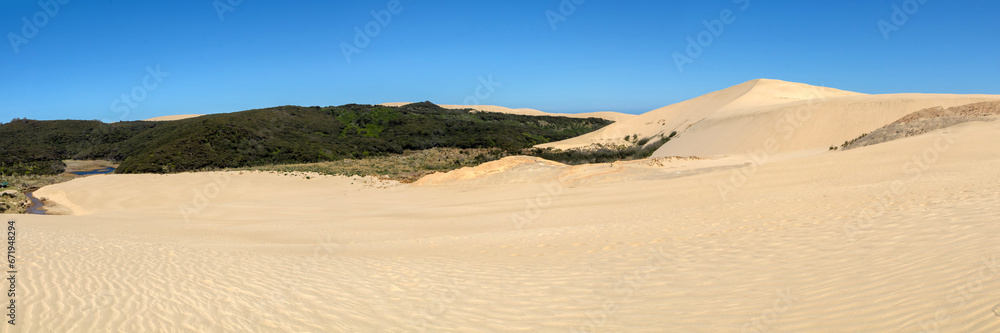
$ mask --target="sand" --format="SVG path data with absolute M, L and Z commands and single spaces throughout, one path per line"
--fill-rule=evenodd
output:
M 574 118 L 589 118 L 591 117 L 604 119 L 616 122 L 636 117 L 636 115 L 628 114 L 617 112 L 609 111 L 582 113 L 552 113 L 526 108 L 516 108 L 516 109 L 499 106 L 487 105 L 439 105 L 440 107 L 448 109 L 471 109 L 483 112 L 493 112 L 522 115 L 541 116 L 558 116 Z M 392 106 L 400 106 L 410 104 L 405 102 L 401 103 L 382 103 L 379 105 Z
M 847 150 L 894 140 L 905 137 L 917 135 L 971 121 L 996 121 L 1000 116 L 1000 102 L 984 102 L 945 109 L 938 107 L 914 112 L 896 121 L 848 142 L 837 149 Z
M 189 114 L 187 115 L 173 115 L 158 117 L 147 119 L 144 121 L 171 121 L 180 120 L 202 116 L 201 114 Z
M 717 332 L 721 331 L 836 332 L 919 331 L 922 325 L 948 331 L 1000 331 L 1000 320 L 992 312 L 1000 285 L 997 210 L 1000 205 L 1000 151 L 983 143 L 1000 141 L 1000 122 L 976 122 L 944 130 L 953 142 L 943 144 L 941 131 L 855 150 L 784 158 L 758 167 L 736 193 L 723 199 L 718 186 L 729 183 L 740 160 L 667 160 L 573 167 L 519 158 L 484 168 L 482 177 L 456 177 L 429 183 L 376 188 L 357 179 L 333 177 L 307 179 L 269 174 L 106 175 L 89 177 L 44 188 L 38 193 L 63 205 L 72 216 L 5 216 L 20 222 L 21 328 L 26 332 L 155 331 L 208 332 L 431 331 L 544 331 Z M 907 162 L 943 147 L 920 173 L 908 174 Z M 902 189 L 886 197 L 886 208 L 873 205 L 882 192 L 890 193 L 895 180 Z M 203 208 L 185 218 L 180 205 Z M 878 213 L 869 223 L 862 217 Z
M 777 80 L 758 79 L 646 113 L 633 118 L 617 122 L 602 129 L 582 136 L 539 146 L 563 149 L 579 148 L 595 144 L 625 144 L 624 137 L 634 134 L 641 138 L 678 132 L 678 136 L 658 150 L 653 156 L 705 156 L 743 154 L 755 149 L 759 149 L 772 140 L 777 141 L 778 151 L 785 152 L 827 148 L 855 138 L 918 110 L 936 106 L 949 107 L 979 102 L 1000 100 L 1000 95 L 893 94 L 887 95 L 870 95 Z
M 714 154 L 739 145 L 709 144 L 704 157 L 667 157 L 620 163 L 573 166 L 527 157 L 513 157 L 404 184 L 359 178 L 229 172 L 167 175 L 97 175 L 43 188 L 35 194 L 48 199 L 62 216 L 3 216 L 19 221 L 19 329 L 25 332 L 575 332 L 883 332 L 937 330 L 944 332 L 999 332 L 1000 278 L 1000 173 L 1000 122 L 973 122 L 849 151 L 785 148 L 759 154 Z M 925 105 L 925 99 L 944 98 L 906 95 L 879 105 Z M 729 117 L 750 117 L 745 126 L 761 126 L 743 109 L 727 109 Z M 892 111 L 869 110 L 865 115 L 892 122 Z M 783 95 L 747 99 L 745 103 L 771 103 Z M 843 112 L 861 115 L 842 100 Z M 859 119 L 859 128 L 878 121 Z

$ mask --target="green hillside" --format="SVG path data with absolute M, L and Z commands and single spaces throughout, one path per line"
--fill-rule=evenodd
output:
M 529 116 L 445 109 L 428 102 L 395 107 L 350 104 L 337 107 L 308 107 L 288 106 L 212 115 L 167 122 L 125 122 L 106 124 L 96 121 L 40 121 L 17 119 L 0 127 L 0 174 L 50 174 L 62 172 L 62 159 L 102 159 L 120 162 L 119 173 L 167 173 L 200 170 L 208 168 L 233 168 L 263 165 L 307 163 L 386 155 L 433 148 L 498 148 L 515 152 L 542 143 L 566 139 L 593 131 L 609 124 L 607 120 L 595 118 L 581 119 L 544 116 Z

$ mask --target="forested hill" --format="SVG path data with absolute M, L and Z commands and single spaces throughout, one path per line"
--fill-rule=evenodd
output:
M 566 139 L 596 130 L 611 123 L 607 120 L 595 118 L 580 119 L 548 116 L 530 116 L 445 109 L 428 102 L 395 107 L 350 104 L 336 107 L 308 107 L 288 106 L 212 115 L 167 122 L 136 121 L 107 124 L 97 121 L 62 120 L 58 121 L 40 121 L 19 119 L 0 125 L 0 174 L 50 174 L 62 172 L 64 159 L 96 159 L 120 162 L 119 173 L 168 173 L 201 170 L 207 168 L 227 168 L 274 164 L 306 163 L 401 153 L 405 150 L 419 150 L 437 147 L 466 148 L 498 148 L 515 151 L 542 143 Z

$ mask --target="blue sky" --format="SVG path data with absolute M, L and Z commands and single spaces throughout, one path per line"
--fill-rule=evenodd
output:
M 172 114 L 217 113 L 284 105 L 331 105 L 429 100 L 441 104 L 461 104 L 468 101 L 557 112 L 618 111 L 640 113 L 757 78 L 773 78 L 869 93 L 1000 93 L 1000 1 L 810 1 L 776 0 L 653 1 L 559 0 L 457 1 L 401 0 L 387 24 L 379 23 L 370 12 L 389 13 L 390 1 L 294 1 L 234 0 L 122 1 L 43 0 L 46 9 L 36 1 L 7 0 L 0 4 L 0 97 L 0 122 L 14 118 L 132 120 Z M 674 53 L 687 56 L 688 38 L 698 39 L 710 42 L 679 72 Z M 893 23 L 894 4 L 912 13 L 886 39 L 877 22 Z M 730 20 L 716 36 L 703 22 Z M 356 45 L 356 29 L 378 33 Z M 357 48 L 348 61 L 342 45 Z

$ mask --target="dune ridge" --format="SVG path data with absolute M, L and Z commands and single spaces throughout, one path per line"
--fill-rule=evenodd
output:
M 936 107 L 915 112 L 887 125 L 841 145 L 840 149 L 849 150 L 921 134 L 967 122 L 976 121 L 996 121 L 1000 115 L 1000 102 L 984 102 L 948 108 Z
M 569 149 L 585 147 L 596 144 L 625 144 L 623 138 L 634 134 L 640 137 L 651 137 L 676 131 L 678 136 L 653 153 L 654 157 L 689 156 L 744 155 L 753 150 L 768 146 L 776 146 L 775 152 L 789 152 L 825 149 L 874 130 L 910 113 L 930 107 L 951 107 L 980 102 L 1000 100 L 1000 95 L 901 94 L 871 95 L 778 80 L 758 79 L 649 112 L 630 119 L 618 122 L 586 135 L 537 146 L 543 148 Z
M 438 105 L 444 108 L 451 109 L 471 109 L 483 112 L 493 112 L 535 116 L 558 116 L 574 118 L 589 118 L 591 117 L 604 119 L 612 121 L 619 121 L 629 119 L 635 117 L 635 115 L 609 111 L 582 113 L 552 113 L 526 108 L 519 108 L 515 109 L 500 106 L 486 105 Z M 379 104 L 386 106 L 400 106 L 412 103 L 400 103 L 385 103 Z
M 151 118 L 143 121 L 171 121 L 180 120 L 198 117 L 203 116 L 202 114 L 188 114 L 186 115 L 171 115 Z
M 623 136 L 636 134 L 640 137 L 650 137 L 675 131 L 682 133 L 696 123 L 715 113 L 726 114 L 747 108 L 771 105 L 778 105 L 797 101 L 840 96 L 858 96 L 863 94 L 828 88 L 768 79 L 757 79 L 668 106 L 645 113 L 633 118 L 610 125 L 603 129 L 587 135 L 548 144 L 538 145 L 543 148 L 548 147 L 562 149 L 577 148 L 595 144 L 621 144 Z

